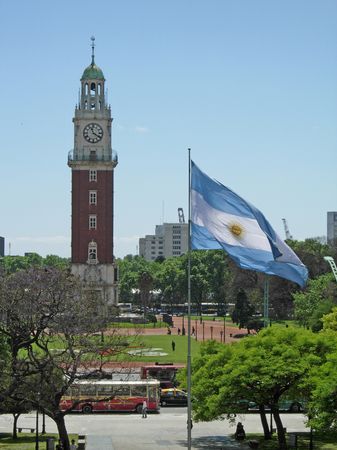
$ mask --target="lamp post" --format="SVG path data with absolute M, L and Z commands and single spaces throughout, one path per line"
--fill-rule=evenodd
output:
M 226 311 L 224 314 L 224 319 L 223 330 L 223 334 L 224 338 L 223 341 L 225 344 L 226 340 Z
M 38 410 L 39 406 L 40 393 L 38 391 L 37 395 L 37 399 L 36 416 L 36 426 L 35 443 L 35 450 L 39 450 L 39 438 L 38 434 L 39 420 Z
M 43 410 L 42 417 L 42 432 L 40 433 L 45 434 L 46 434 L 45 421 L 45 413 Z

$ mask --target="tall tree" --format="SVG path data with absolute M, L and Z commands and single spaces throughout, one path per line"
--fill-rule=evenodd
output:
M 298 292 L 293 294 L 294 301 L 295 315 L 296 320 L 303 326 L 312 327 L 316 330 L 322 328 L 322 324 L 321 319 L 323 315 L 331 311 L 333 306 L 337 304 L 337 285 L 332 273 L 328 273 L 320 276 L 315 279 L 309 281 L 306 291 Z
M 97 358 L 108 347 L 110 355 L 117 355 L 125 351 L 125 336 L 119 335 L 118 330 L 110 330 L 103 343 L 97 333 L 105 328 L 107 318 L 104 313 L 101 297 L 82 289 L 81 283 L 66 271 L 55 269 L 31 269 L 8 275 L 3 275 L 0 284 L 0 311 L 4 319 L 0 324 L 0 336 L 5 337 L 10 348 L 11 360 L 9 382 L 0 393 L 4 398 L 9 396 L 17 402 L 30 402 L 34 408 L 42 410 L 56 422 L 60 436 L 66 449 L 70 447 L 64 417 L 69 411 L 62 411 L 60 404 L 62 397 L 73 382 L 79 369 L 84 367 L 88 369 L 97 364 Z
M 232 314 L 232 318 L 233 322 L 239 325 L 239 328 L 246 328 L 248 324 L 255 312 L 253 307 L 250 303 L 245 292 L 241 288 L 237 294 L 235 307 Z
M 299 388 L 314 366 L 319 367 L 326 356 L 336 344 L 331 341 L 327 341 L 324 337 L 303 329 L 274 327 L 263 330 L 259 335 L 230 346 L 222 347 L 218 344 L 210 344 L 193 363 L 192 393 L 194 398 L 194 412 L 196 420 L 211 420 L 229 413 L 237 412 L 241 401 L 246 400 L 256 402 L 260 407 L 261 422 L 265 432 L 265 437 L 269 437 L 270 433 L 265 415 L 264 405 L 268 405 L 271 409 L 277 428 L 280 449 L 286 448 L 286 441 L 281 417 L 279 411 L 279 400 L 292 389 Z

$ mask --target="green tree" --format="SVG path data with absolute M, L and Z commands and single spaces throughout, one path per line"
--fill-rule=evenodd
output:
M 119 274 L 119 296 L 121 302 L 133 303 L 140 297 L 139 294 L 135 294 L 139 288 L 139 278 L 142 273 L 147 271 L 152 274 L 152 267 L 154 267 L 154 264 L 145 260 L 144 258 L 137 256 L 128 255 L 122 260 L 118 260 Z
M 308 408 L 309 424 L 318 431 L 337 431 L 337 375 L 336 371 L 337 359 L 337 352 L 335 351 L 328 356 L 326 362 L 319 367 L 312 371 L 311 376 L 308 381 L 307 388 L 311 389 L 311 394 Z
M 33 253 L 28 253 L 24 256 L 7 256 L 0 258 L 0 267 L 7 273 L 13 273 L 19 270 L 23 270 L 28 269 L 34 267 L 45 267 L 60 268 L 65 269 L 70 267 L 70 262 L 69 258 L 62 258 L 58 256 L 54 255 L 48 255 L 44 258 L 36 253 L 32 252 Z
M 254 308 L 250 303 L 244 290 L 240 290 L 237 294 L 235 307 L 232 314 L 232 318 L 233 322 L 239 325 L 239 328 L 246 328 L 248 324 L 251 320 L 254 313 L 255 313 Z
M 184 270 L 182 258 L 168 258 L 160 266 L 157 275 L 156 286 L 161 292 L 161 296 L 162 302 L 171 306 L 172 310 L 175 305 L 185 303 L 187 300 L 187 280 L 185 270 Z
M 144 313 L 144 317 L 146 316 L 147 310 L 149 304 L 150 294 L 151 288 L 152 290 L 154 280 L 152 275 L 149 271 L 145 270 L 139 274 L 138 281 L 138 285 L 140 292 L 141 303 L 142 303 Z
M 313 327 L 316 331 L 322 327 L 321 319 L 323 315 L 331 311 L 332 307 L 337 304 L 337 285 L 332 273 L 327 273 L 309 281 L 306 291 L 293 293 L 295 317 L 298 322 L 303 326 L 308 327 Z
M 262 424 L 266 438 L 270 437 L 270 432 L 264 410 L 264 405 L 270 406 L 278 432 L 279 448 L 284 449 L 286 445 L 285 435 L 279 409 L 279 402 L 281 398 L 295 388 L 302 388 L 305 393 L 302 384 L 312 369 L 320 366 L 324 358 L 331 350 L 332 342 L 327 342 L 324 337 L 303 329 L 274 327 L 263 330 L 260 334 L 233 345 L 222 347 L 213 343 L 203 348 L 201 355 L 193 363 L 192 394 L 194 398 L 194 414 L 196 420 L 211 420 L 222 417 L 230 413 L 237 412 L 241 401 L 252 401 L 259 405 Z

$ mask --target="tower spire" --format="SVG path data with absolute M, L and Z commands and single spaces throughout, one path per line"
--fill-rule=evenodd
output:
M 94 55 L 95 57 L 94 53 L 95 43 L 94 44 L 95 40 L 95 37 L 93 36 L 91 37 L 92 45 L 92 60 L 91 64 L 93 65 L 95 64 L 94 59 Z

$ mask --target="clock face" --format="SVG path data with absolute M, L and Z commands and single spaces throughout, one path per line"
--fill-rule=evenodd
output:
M 90 123 L 84 128 L 83 133 L 83 135 L 86 140 L 87 141 L 91 143 L 96 143 L 100 141 L 102 139 L 103 135 L 103 130 L 100 125 L 99 125 L 95 123 Z

